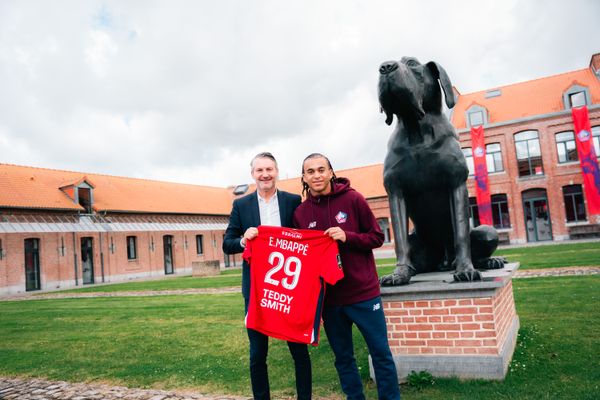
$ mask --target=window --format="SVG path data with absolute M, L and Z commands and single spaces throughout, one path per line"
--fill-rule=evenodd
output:
M 476 197 L 469 197 L 469 216 L 470 224 L 472 228 L 476 227 L 480 225 L 480 222 Z
M 92 199 L 91 188 L 81 186 L 77 188 L 78 198 L 78 203 L 84 208 L 86 213 L 92 213 Z
M 586 214 L 582 189 L 581 185 L 569 185 L 563 187 L 563 192 L 566 216 L 566 222 L 575 222 L 586 221 Z
M 249 188 L 249 185 L 247 184 L 242 184 L 236 186 L 233 191 L 234 195 L 241 195 L 247 192 Z
M 137 258 L 137 254 L 136 237 L 134 236 L 127 236 L 127 256 L 128 260 L 133 260 Z
M 496 228 L 502 229 L 503 228 L 510 228 L 510 221 L 508 209 L 507 194 L 497 194 L 491 196 L 492 217 L 494 226 Z
M 469 121 L 469 125 L 472 126 L 476 126 L 483 125 L 483 120 L 484 122 L 483 116 L 483 112 L 480 110 L 476 111 L 472 111 L 468 113 Z
M 494 143 L 486 145 L 486 160 L 488 173 L 500 172 L 504 170 L 503 168 L 501 147 L 499 143 Z
M 520 177 L 534 175 L 543 175 L 543 170 L 541 152 L 538 134 L 538 131 L 524 131 L 514 135 L 517 158 L 519 174 Z
M 196 235 L 196 240 L 197 254 L 199 255 L 203 254 L 203 235 Z
M 571 108 L 576 107 L 580 107 L 586 105 L 586 96 L 584 91 L 581 91 L 569 94 L 569 100 L 571 107 Z
M 501 89 L 491 89 L 493 90 L 488 90 L 485 94 L 485 98 L 491 98 L 501 96 Z
M 559 163 L 565 163 L 575 161 L 579 160 L 578 159 L 574 133 L 571 131 L 564 132 L 556 133 L 555 137 L 558 155 L 558 159 Z
M 384 243 L 389 243 L 391 240 L 389 222 L 388 218 L 378 218 L 377 221 L 380 228 L 384 235 Z
M 577 85 L 573 85 L 567 90 L 563 94 L 563 104 L 565 109 L 567 110 L 571 108 L 584 106 L 589 103 L 590 96 L 589 89 L 586 87 Z
M 468 148 L 463 148 L 462 150 L 465 157 L 469 172 L 469 175 L 474 175 L 474 163 L 472 150 L 469 146 Z
M 596 156 L 600 159 L 600 126 L 593 126 L 592 129 L 593 144 Z

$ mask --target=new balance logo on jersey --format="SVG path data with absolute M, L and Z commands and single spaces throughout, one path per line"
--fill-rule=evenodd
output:
M 309 223 L 308 228 L 310 229 L 316 227 L 316 221 L 313 221 Z
M 373 305 L 373 311 L 376 311 L 380 309 L 381 308 L 381 304 L 379 303 L 377 303 Z

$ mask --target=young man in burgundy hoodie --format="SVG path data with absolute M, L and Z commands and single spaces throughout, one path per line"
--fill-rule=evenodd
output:
M 294 211 L 294 224 L 295 228 L 321 230 L 337 241 L 345 277 L 333 286 L 327 285 L 323 313 L 324 329 L 335 356 L 335 364 L 342 388 L 348 399 L 365 399 L 361 380 L 354 356 L 352 337 L 352 325 L 356 324 L 367 344 L 373 363 L 379 399 L 398 400 L 400 396 L 396 367 L 388 344 L 386 324 L 380 297 L 380 288 L 372 249 L 381 247 L 384 237 L 371 210 L 363 196 L 350 187 L 350 182 L 345 178 L 336 178 L 330 163 L 325 156 L 316 153 L 308 156 L 303 162 L 302 175 L 303 192 L 307 192 L 307 199 Z

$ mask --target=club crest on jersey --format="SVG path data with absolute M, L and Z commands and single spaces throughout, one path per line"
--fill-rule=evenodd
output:
M 341 211 L 339 211 L 335 216 L 335 218 L 338 224 L 345 223 L 347 220 L 347 214 Z
M 316 223 L 317 225 L 316 221 L 313 221 L 309 223 L 308 227 L 309 229 L 312 228 L 316 227 Z

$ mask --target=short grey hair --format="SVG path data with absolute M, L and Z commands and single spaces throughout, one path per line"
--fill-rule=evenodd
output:
M 266 158 L 271 160 L 275 163 L 275 167 L 278 169 L 277 161 L 276 160 L 272 153 L 268 152 L 261 152 L 254 156 L 250 163 L 251 169 L 252 170 L 253 170 L 256 159 L 261 158 Z

